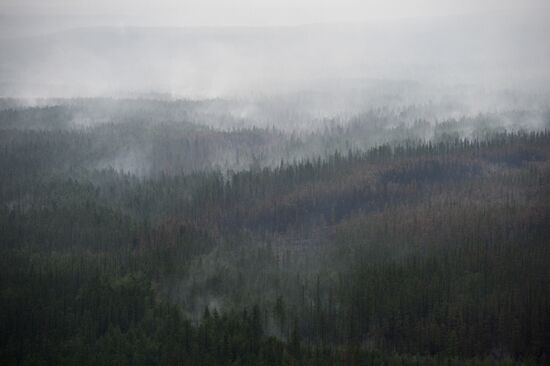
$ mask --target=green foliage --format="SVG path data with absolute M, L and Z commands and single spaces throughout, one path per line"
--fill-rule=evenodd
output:
M 442 134 L 436 143 L 385 145 L 364 152 L 352 150 L 317 158 L 224 174 L 215 170 L 190 172 L 170 168 L 169 150 L 157 146 L 156 155 L 166 172 L 141 178 L 109 169 L 83 168 L 83 160 L 102 157 L 102 150 L 87 133 L 60 131 L 22 131 L 11 129 L 0 150 L 0 365 L 110 365 L 427 365 L 546 364 L 550 353 L 550 271 L 550 136 L 547 132 L 491 135 L 487 140 L 465 141 Z M 46 111 L 62 118 L 64 114 L 55 109 Z

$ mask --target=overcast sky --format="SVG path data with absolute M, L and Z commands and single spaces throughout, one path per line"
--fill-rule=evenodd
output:
M 233 25 L 239 26 L 291 25 L 326 22 L 364 21 L 364 20 L 427 16 L 513 11 L 543 7 L 547 7 L 548 0 L 157 0 L 153 1 L 141 0 L 0 0 L 1 14 L 23 16 L 30 15 L 44 17 L 55 15 L 78 15 L 89 20 L 83 25 L 87 25 L 92 17 L 103 23 L 130 23 L 127 25 L 208 26 Z
M 384 78 L 456 83 L 476 82 L 491 86 L 518 81 L 548 80 L 550 51 L 547 38 L 550 21 L 549 0 L 153 0 L 0 0 L 0 88 L 3 84 L 7 95 L 79 95 L 113 95 L 120 92 L 151 91 L 190 96 L 217 96 L 263 89 L 270 91 L 297 89 L 316 80 L 348 80 L 362 78 Z M 171 29 L 158 30 L 130 29 L 131 26 L 155 27 L 238 26 L 286 26 L 319 23 L 364 22 L 362 26 L 321 26 L 272 30 L 240 29 L 215 31 Z M 72 32 L 66 30 L 93 26 L 111 26 Z M 483 16 L 451 17 L 474 14 Z M 413 21 L 395 19 L 417 18 Z

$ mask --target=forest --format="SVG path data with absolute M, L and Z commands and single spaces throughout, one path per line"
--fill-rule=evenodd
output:
M 443 103 L 366 108 L 355 114 L 326 117 L 298 113 L 300 109 L 281 99 L 264 99 L 251 110 L 243 101 L 91 98 L 47 100 L 27 106 L 5 97 L 0 104 L 0 365 L 546 365 L 550 363 L 550 112 L 545 98 L 532 100 L 533 108 L 494 109 L 485 113 L 459 113 L 462 107 Z

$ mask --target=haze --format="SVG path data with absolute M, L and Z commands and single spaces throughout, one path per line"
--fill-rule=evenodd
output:
M 550 53 L 550 7 L 547 0 L 118 0 L 0 0 L 0 365 L 265 366 L 393 365 L 504 366 L 550 365 Z
M 514 11 L 547 7 L 547 2 L 543 0 L 516 1 L 512 0 L 466 0 L 462 1 L 442 0 L 417 0 L 409 1 L 391 0 L 387 1 L 377 0 L 345 0 L 341 1 L 329 0 L 298 0 L 265 1 L 243 0 L 228 1 L 218 0 L 194 0 L 180 1 L 174 0 L 146 1 L 119 0 L 115 1 L 101 0 L 97 1 L 77 0 L 40 1 L 32 0 L 3 0 L 3 13 L 14 15 L 32 15 L 42 17 L 65 15 L 94 17 L 98 23 L 103 21 L 115 25 L 113 18 L 118 17 L 118 21 L 128 22 L 132 25 L 168 26 L 270 26 L 293 25 L 322 22 L 362 21 L 376 19 L 388 19 L 424 16 L 424 17 L 505 11 Z M 111 20 L 101 20 L 101 17 L 112 17 Z
M 260 2 L 245 0 L 229 2 L 208 0 L 180 2 L 167 0 L 153 3 L 142 1 L 3 1 L 0 49 L 0 95 L 12 97 L 43 97 L 112 96 L 158 93 L 194 98 L 277 93 L 311 89 L 314 83 L 351 89 L 354 81 L 361 79 L 411 80 L 440 85 L 475 84 L 484 87 L 533 87 L 537 90 L 547 83 L 550 47 L 546 40 L 550 27 L 544 1 L 349 1 L 280 1 Z

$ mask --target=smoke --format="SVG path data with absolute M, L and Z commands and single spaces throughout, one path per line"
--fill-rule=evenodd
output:
M 363 80 L 407 80 L 419 82 L 432 88 L 454 88 L 458 85 L 475 85 L 482 89 L 522 88 L 537 91 L 547 88 L 549 76 L 550 46 L 545 40 L 550 28 L 547 16 L 539 14 L 503 14 L 406 19 L 344 24 L 320 24 L 292 27 L 161 28 L 117 27 L 88 27 L 31 37 L 5 38 L 0 41 L 0 50 L 3 56 L 0 66 L 0 93 L 9 97 L 77 97 L 122 96 L 161 93 L 180 98 L 249 97 L 253 95 L 281 95 L 308 90 L 328 93 L 333 105 L 346 98 Z

